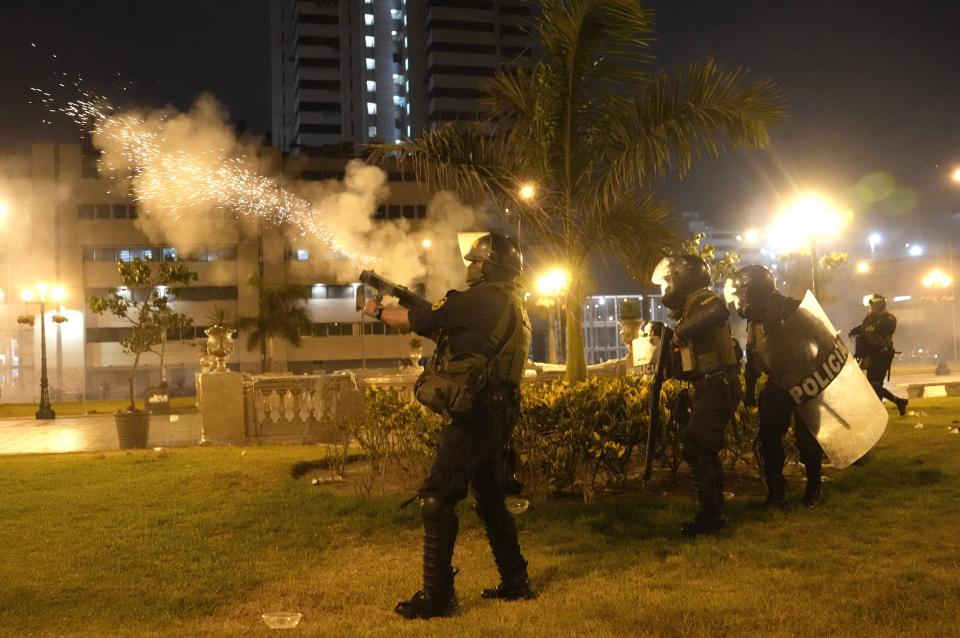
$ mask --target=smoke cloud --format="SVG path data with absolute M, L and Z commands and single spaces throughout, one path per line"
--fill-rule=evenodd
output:
M 119 179 L 127 179 L 142 209 L 137 224 L 152 241 L 169 243 L 184 252 L 236 242 L 242 232 L 248 233 L 263 224 L 281 226 L 291 248 L 304 248 L 320 261 L 321 274 L 340 283 L 355 282 L 361 269 L 372 268 L 403 285 L 426 282 L 429 296 L 439 296 L 445 289 L 463 286 L 465 270 L 459 256 L 456 232 L 482 227 L 483 216 L 450 193 L 437 193 L 429 202 L 427 220 L 373 220 L 374 212 L 391 195 L 385 172 L 356 159 L 348 162 L 343 181 L 286 181 L 280 176 L 270 176 L 258 158 L 256 141 L 238 138 L 227 122 L 226 112 L 212 96 L 201 96 L 187 114 L 168 109 L 104 113 L 98 120 L 92 140 L 102 152 L 101 165 Z

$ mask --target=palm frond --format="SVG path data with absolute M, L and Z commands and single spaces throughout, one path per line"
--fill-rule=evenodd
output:
M 604 133 L 609 154 L 608 178 L 624 184 L 655 179 L 673 172 L 682 178 L 703 155 L 718 156 L 727 145 L 737 148 L 762 148 L 769 145 L 769 130 L 781 122 L 785 115 L 785 100 L 770 80 L 764 79 L 748 81 L 745 69 L 725 70 L 712 61 L 690 65 L 676 77 L 658 73 L 631 104 L 611 101 L 609 126 Z

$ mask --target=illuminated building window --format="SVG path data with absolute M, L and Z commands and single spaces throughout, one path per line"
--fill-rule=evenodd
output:
M 366 87 L 367 91 L 372 93 L 376 91 L 376 82 L 374 81 L 366 81 Z
M 375 68 L 375 59 L 371 58 L 365 58 L 366 65 L 366 69 L 369 70 L 374 70 Z
M 371 14 L 364 14 L 364 19 L 365 25 L 370 26 L 374 24 L 374 16 Z
M 377 127 L 375 126 L 369 126 L 368 129 L 368 137 L 373 138 L 377 137 Z
M 371 36 L 365 36 L 365 46 L 369 48 L 374 48 L 375 46 L 375 37 Z
M 377 107 L 375 103 L 371 102 L 367 102 L 366 107 L 367 105 L 367 111 L 369 115 L 376 115 L 377 113 Z

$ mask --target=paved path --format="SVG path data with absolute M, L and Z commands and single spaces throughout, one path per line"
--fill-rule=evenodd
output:
M 30 418 L 0 419 L 0 455 L 115 450 L 119 448 L 113 415 L 92 415 L 88 416 L 60 417 L 50 421 Z M 151 417 L 148 447 L 179 447 L 197 445 L 202 435 L 199 412 L 185 414 Z

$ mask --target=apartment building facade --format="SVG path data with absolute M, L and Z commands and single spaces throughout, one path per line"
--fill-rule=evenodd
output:
M 394 142 L 415 137 L 420 131 L 444 122 L 475 118 L 481 109 L 479 83 L 492 76 L 500 65 L 532 55 L 529 28 L 532 4 L 519 0 L 271 0 L 272 132 L 274 146 L 293 154 L 350 154 L 357 146 L 371 142 Z
M 299 373 L 365 366 L 396 366 L 409 357 L 409 337 L 387 330 L 382 323 L 362 321 L 355 308 L 355 281 L 332 281 L 308 246 L 290 240 L 281 228 L 265 228 L 258 237 L 245 236 L 238 230 L 207 241 L 202 249 L 185 254 L 172 245 L 149 240 L 137 227 L 138 203 L 114 181 L 98 176 L 95 157 L 84 155 L 79 145 L 37 144 L 27 152 L 0 154 L 0 401 L 35 401 L 39 393 L 40 363 L 40 325 L 17 322 L 27 315 L 38 315 L 39 305 L 23 303 L 19 292 L 40 282 L 64 287 L 66 298 L 60 305 L 47 304 L 45 317 L 48 369 L 52 398 L 58 400 L 124 396 L 132 357 L 123 353 L 118 340 L 129 330 L 122 321 L 88 312 L 86 298 L 120 286 L 116 263 L 139 258 L 148 262 L 177 261 L 198 274 L 198 280 L 183 290 L 175 308 L 193 318 L 193 325 L 182 334 L 170 335 L 165 358 L 166 377 L 174 392 L 191 392 L 212 309 L 221 305 L 232 316 L 257 314 L 258 290 L 248 282 L 251 275 L 260 271 L 265 285 L 292 284 L 304 286 L 312 327 L 298 349 L 276 340 L 272 353 L 277 368 Z M 408 219 L 413 229 L 425 219 L 428 193 L 398 173 L 390 172 L 390 195 L 373 217 Z M 266 147 L 262 152 L 263 168 L 297 180 L 342 178 L 343 160 L 291 158 Z M 141 363 L 136 384 L 138 395 L 161 380 L 159 359 L 148 355 Z M 255 372 L 260 370 L 259 349 L 248 350 L 241 337 L 231 361 L 236 369 Z M 55 324 L 52 316 L 58 313 L 68 321 Z

